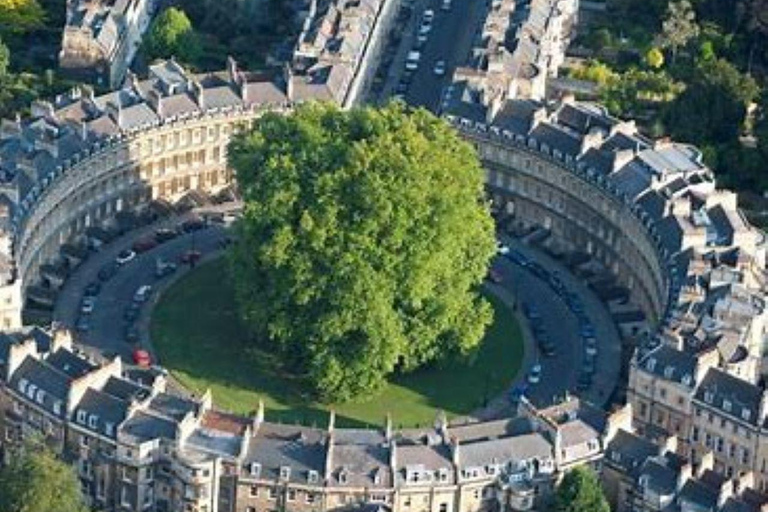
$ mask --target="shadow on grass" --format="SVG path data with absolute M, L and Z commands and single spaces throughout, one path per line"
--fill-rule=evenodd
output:
M 211 388 L 217 407 L 243 414 L 255 411 L 259 398 L 264 401 L 267 419 L 277 422 L 321 426 L 327 425 L 329 407 L 335 408 L 337 425 L 351 427 L 382 426 L 386 414 L 390 412 L 397 427 L 425 426 L 432 423 L 438 410 L 443 410 L 450 416 L 468 414 L 505 390 L 517 374 L 523 358 L 523 344 L 519 329 L 510 312 L 495 297 L 489 297 L 496 310 L 496 320 L 472 361 L 453 361 L 437 367 L 427 368 L 408 374 L 394 377 L 384 390 L 367 400 L 330 406 L 313 402 L 302 381 L 282 371 L 276 356 L 249 343 L 249 335 L 239 321 L 233 292 L 228 278 L 226 261 L 222 258 L 203 265 L 171 287 L 165 294 L 153 313 L 151 328 L 152 340 L 161 362 L 182 384 L 199 393 Z

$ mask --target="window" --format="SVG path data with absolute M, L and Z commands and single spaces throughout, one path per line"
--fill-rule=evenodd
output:
M 87 416 L 86 412 L 82 410 L 78 410 L 77 415 L 77 422 L 81 424 L 85 424 L 87 420 Z
M 112 436 L 114 433 L 114 424 L 110 422 L 106 422 L 105 425 L 105 432 L 107 436 Z
M 268 498 L 271 500 L 275 500 L 277 497 L 277 489 L 274 487 L 270 487 L 269 489 Z
M 88 419 L 88 426 L 91 428 L 97 428 L 98 416 L 94 415 L 90 415 Z
M 448 504 L 446 503 L 441 503 L 439 507 L 439 512 L 447 512 L 448 510 Z
M 280 478 L 284 480 L 288 480 L 290 477 L 290 468 L 288 467 L 281 467 L 280 470 Z
M 18 388 L 19 392 L 23 394 L 26 392 L 26 387 L 27 389 L 28 382 L 25 378 L 21 378 L 18 383 Z
M 287 499 L 290 503 L 291 502 L 295 501 L 296 497 L 296 490 L 294 489 L 288 489 L 287 495 Z
M 38 388 L 35 399 L 37 403 L 42 405 L 44 402 L 44 398 L 45 394 L 43 390 L 39 389 Z
M 128 489 L 125 485 L 121 487 L 120 498 L 120 503 L 125 507 L 130 507 L 131 505 L 129 500 Z
M 250 497 L 257 497 L 259 492 L 259 490 L 258 486 L 254 485 L 252 485 L 251 484 L 249 493 Z
M 54 414 L 59 415 L 61 414 L 61 408 L 62 402 L 58 400 L 56 400 L 53 405 L 53 410 Z
M 249 472 L 251 476 L 258 477 L 260 474 L 261 468 L 261 464 L 255 462 L 250 464 L 249 468 Z
M 318 481 L 319 477 L 318 472 L 314 470 L 310 470 L 308 473 L 307 479 L 309 483 L 315 483 Z
M 247 506 L 249 507 L 246 507 L 246 512 L 256 512 L 256 508 L 251 506 Z
M 404 507 L 410 507 L 412 502 L 411 501 L 411 497 L 409 496 L 404 498 L 404 502 L 403 503 Z
M 80 445 L 85 447 L 89 446 L 90 440 L 90 438 L 89 437 L 85 435 L 81 435 L 80 438 Z

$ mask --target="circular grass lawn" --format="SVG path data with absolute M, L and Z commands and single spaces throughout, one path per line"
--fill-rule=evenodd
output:
M 260 398 L 265 403 L 267 420 L 278 422 L 326 425 L 329 408 L 335 409 L 337 426 L 382 425 L 387 413 L 391 414 L 395 427 L 431 426 L 439 409 L 451 417 L 470 413 L 507 389 L 520 369 L 523 357 L 523 342 L 519 327 L 512 314 L 501 301 L 492 296 L 488 297 L 495 309 L 495 321 L 489 329 L 478 352 L 471 358 L 447 362 L 439 366 L 421 369 L 410 374 L 391 377 L 389 384 L 378 394 L 356 402 L 330 405 L 311 402 L 299 379 L 280 371 L 280 363 L 275 356 L 248 343 L 248 335 L 239 321 L 232 287 L 229 282 L 225 258 L 220 258 L 200 266 L 171 286 L 163 295 L 154 310 L 150 327 L 152 342 L 160 362 L 187 389 L 200 394 L 210 387 L 216 407 L 245 415 L 254 411 Z

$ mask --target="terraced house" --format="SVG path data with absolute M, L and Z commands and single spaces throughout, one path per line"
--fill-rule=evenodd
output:
M 2 450 L 6 457 L 28 435 L 44 435 L 63 457 L 77 465 L 82 488 L 90 503 L 99 509 L 177 511 L 331 510 L 378 506 L 397 511 L 432 512 L 495 510 L 530 510 L 549 500 L 553 486 L 564 470 L 579 464 L 598 464 L 605 447 L 621 428 L 628 428 L 629 412 L 621 410 L 611 416 L 574 399 L 540 411 L 523 399 L 518 417 L 490 422 L 449 425 L 443 416 L 437 418 L 434 429 L 395 431 L 389 421 L 379 430 L 337 428 L 332 411 L 326 429 L 266 423 L 262 404 L 250 417 L 236 416 L 212 409 L 209 393 L 201 397 L 184 397 L 168 392 L 163 372 L 125 367 L 118 358 L 97 365 L 74 352 L 71 336 L 65 330 L 50 334 L 34 327 L 0 337 L 0 358 L 3 362 L 2 411 Z

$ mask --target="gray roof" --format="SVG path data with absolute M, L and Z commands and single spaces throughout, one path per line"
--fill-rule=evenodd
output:
M 72 378 L 76 379 L 81 377 L 97 368 L 98 367 L 87 360 L 65 349 L 59 349 L 45 359 L 46 363 Z
M 66 405 L 71 381 L 70 377 L 47 364 L 32 357 L 27 357 L 16 370 L 11 377 L 10 386 L 15 392 L 20 392 L 19 384 L 23 379 L 26 383 L 26 392 L 28 393 L 31 385 L 43 391 L 42 395 L 35 394 L 34 402 L 50 413 L 63 418 L 67 409 Z M 38 396 L 42 396 L 42 405 L 38 401 Z M 57 403 L 60 411 L 55 413 L 56 407 Z
M 181 421 L 189 412 L 193 412 L 199 410 L 199 404 L 195 401 L 186 399 L 179 396 L 168 393 L 159 393 L 152 398 L 149 404 L 149 409 L 164 416 L 176 421 Z
M 762 391 L 759 387 L 716 368 L 711 368 L 707 372 L 697 390 L 694 399 L 699 403 L 715 409 L 723 413 L 755 426 L 760 424 Z
M 623 430 L 619 430 L 606 446 L 603 460 L 605 464 L 621 471 L 629 476 L 638 477 L 642 469 L 642 464 L 649 458 L 657 455 L 659 450 L 655 444 L 648 440 L 633 433 Z
M 513 437 L 469 443 L 460 445 L 460 457 L 459 462 L 462 467 L 473 467 L 484 466 L 494 460 L 503 463 L 509 461 L 525 461 L 535 459 L 543 460 L 552 457 L 552 445 L 539 433 L 532 433 Z
M 316 471 L 322 479 L 325 468 L 327 433 L 323 430 L 298 426 L 262 424 L 257 431 L 256 435 L 250 440 L 245 459 L 245 464 L 256 463 L 261 465 L 261 478 L 279 480 L 281 468 L 290 468 L 289 480 L 306 483 L 309 470 Z
M 71 420 L 84 428 L 114 439 L 117 434 L 117 428 L 127 416 L 129 407 L 129 402 L 114 397 L 108 394 L 89 388 L 85 393 L 75 409 Z
M 159 438 L 171 440 L 175 439 L 177 426 L 175 422 L 139 411 L 135 413 L 124 422 L 120 428 L 119 436 L 131 442 L 140 443 L 151 441 Z
M 643 371 L 676 383 L 685 385 L 691 388 L 694 386 L 694 377 L 696 365 L 696 359 L 694 355 L 688 352 L 681 351 L 667 345 L 660 345 L 658 348 L 646 354 L 638 361 L 638 365 Z

